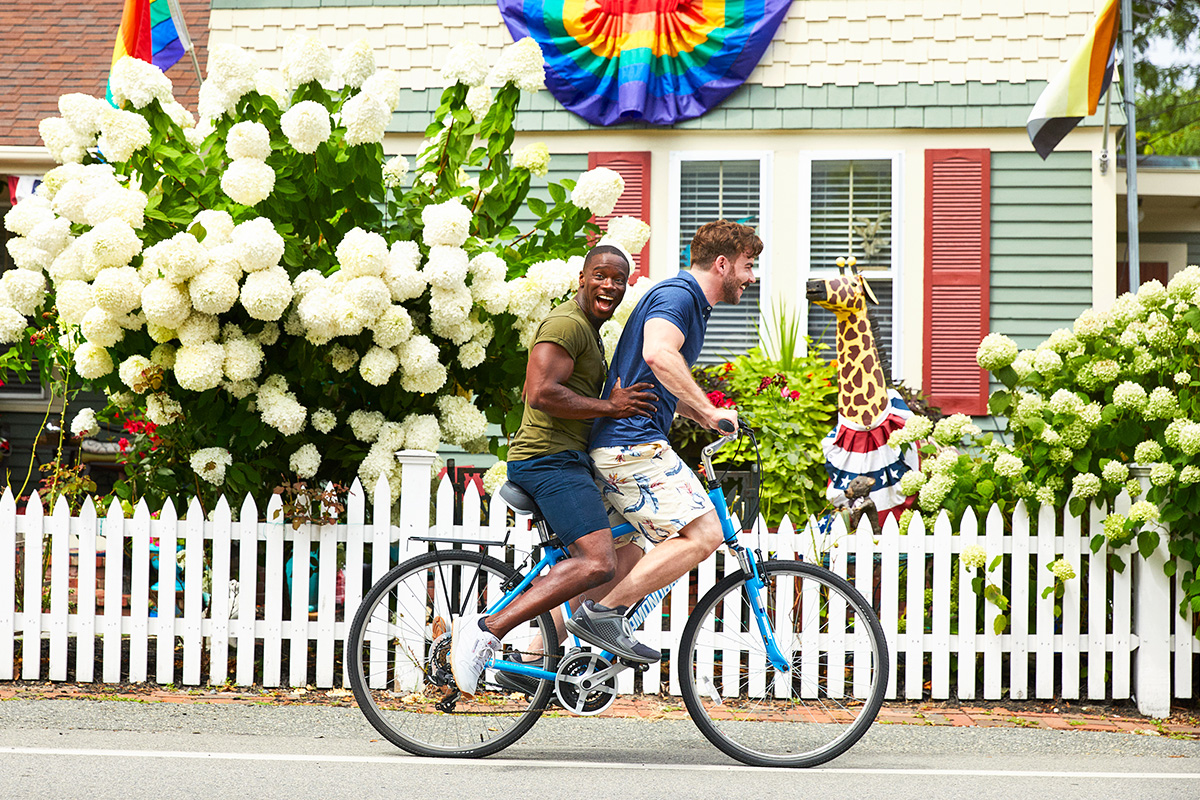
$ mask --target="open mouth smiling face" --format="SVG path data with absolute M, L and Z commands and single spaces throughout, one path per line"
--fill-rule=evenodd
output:
M 591 262 L 586 265 L 580 276 L 579 293 L 580 306 L 596 326 L 610 319 L 622 300 L 626 291 L 628 278 L 628 266 L 622 257 L 614 253 L 600 253 L 593 256 Z

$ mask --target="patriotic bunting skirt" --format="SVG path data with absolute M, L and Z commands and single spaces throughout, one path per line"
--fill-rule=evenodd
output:
M 836 507 L 846 507 L 849 503 L 845 495 L 845 489 L 854 478 L 862 475 L 876 479 L 870 496 L 882 518 L 887 510 L 908 508 L 913 500 L 905 496 L 899 486 L 901 477 L 910 470 L 919 468 L 919 454 L 914 446 L 901 451 L 891 447 L 886 443 L 892 432 L 904 426 L 905 421 L 914 415 L 903 399 L 895 390 L 889 390 L 889 405 L 870 427 L 865 427 L 850 421 L 839 415 L 836 428 L 825 437 L 822 444 L 829 481 L 826 498 Z

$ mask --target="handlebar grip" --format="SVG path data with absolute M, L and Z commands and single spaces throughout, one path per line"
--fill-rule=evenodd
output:
M 728 435 L 734 433 L 736 429 L 732 422 L 726 419 L 722 419 L 717 423 L 717 428 L 720 433 Z

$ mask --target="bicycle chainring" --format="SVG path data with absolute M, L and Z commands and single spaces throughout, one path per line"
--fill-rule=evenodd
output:
M 556 694 L 563 708 L 572 713 L 585 716 L 596 715 L 608 709 L 616 699 L 617 692 L 615 675 L 599 681 L 591 676 L 610 668 L 612 663 L 597 653 L 586 651 L 577 651 L 564 657 L 556 674 L 555 683 Z
M 450 662 L 451 642 L 451 634 L 447 631 L 433 640 L 428 661 L 428 679 L 437 686 L 446 686 L 453 684 L 453 675 Z

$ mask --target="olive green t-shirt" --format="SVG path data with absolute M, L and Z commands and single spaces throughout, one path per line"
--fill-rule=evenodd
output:
M 598 333 L 573 297 L 555 308 L 539 324 L 531 350 L 539 342 L 552 342 L 563 347 L 574 361 L 574 370 L 564 385 L 580 396 L 595 398 L 599 397 L 607 376 L 607 366 L 601 350 Z M 521 427 L 514 437 L 508 452 L 508 461 L 523 460 L 571 450 L 586 451 L 592 420 L 561 419 L 532 408 L 527 404 L 524 408 Z

